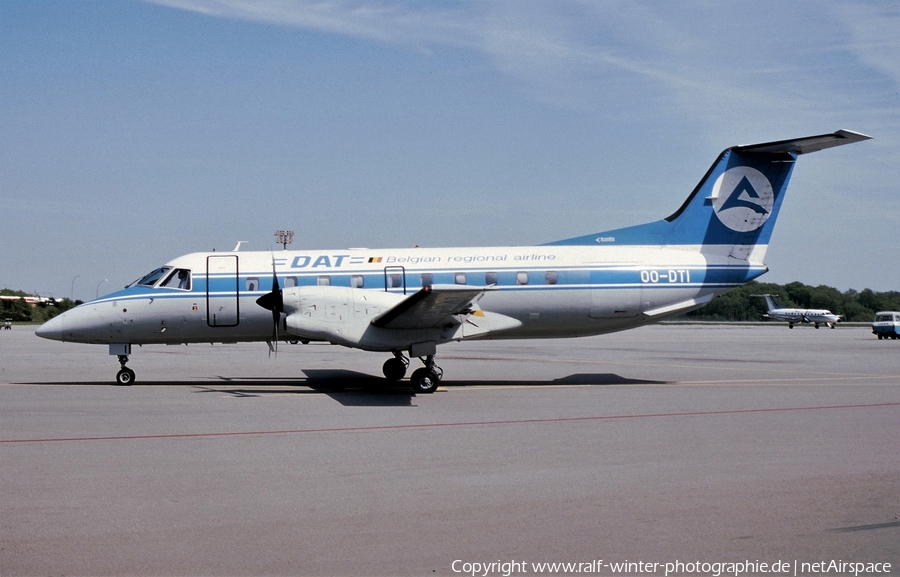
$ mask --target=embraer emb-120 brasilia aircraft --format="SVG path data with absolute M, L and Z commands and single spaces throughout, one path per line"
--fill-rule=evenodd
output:
M 767 303 L 767 313 L 764 317 L 788 322 L 789 329 L 793 329 L 795 323 L 807 323 L 814 324 L 817 330 L 822 323 L 834 330 L 836 323 L 840 321 L 842 315 L 833 314 L 831 311 L 824 309 L 807 309 L 779 307 L 774 300 L 774 295 L 769 294 L 751 295 L 765 298 Z
M 121 364 L 116 381 L 124 386 L 133 382 L 136 374 L 126 366 L 132 345 L 261 341 L 277 346 L 278 340 L 319 341 L 393 354 L 382 366 L 386 379 L 397 382 L 405 376 L 411 357 L 419 357 L 424 366 L 412 372 L 410 383 L 415 393 L 433 393 L 443 376 L 435 361 L 437 344 L 463 340 L 579 337 L 624 330 L 655 322 L 702 307 L 715 298 L 767 272 L 763 259 L 797 156 L 871 138 L 844 129 L 834 133 L 752 145 L 735 146 L 723 151 L 680 208 L 661 221 L 526 247 L 367 249 L 314 251 L 195 253 L 179 257 L 118 291 L 71 309 L 39 327 L 36 335 L 55 340 L 108 345 Z

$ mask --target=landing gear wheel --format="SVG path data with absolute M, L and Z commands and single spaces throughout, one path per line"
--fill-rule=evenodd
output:
M 437 373 L 432 369 L 423 367 L 413 372 L 411 379 L 412 388 L 415 393 L 428 394 L 435 392 L 439 385 L 440 379 Z
M 135 377 L 135 372 L 129 368 L 125 367 L 127 368 L 123 368 L 117 373 L 116 378 L 117 383 L 122 386 L 129 386 L 133 384 Z
M 404 362 L 403 358 L 396 357 L 389 359 L 384 363 L 382 368 L 385 378 L 391 381 L 399 381 L 405 376 L 408 364 L 408 361 Z
M 120 371 L 117 373 L 116 378 L 117 384 L 123 386 L 129 386 L 133 384 L 135 377 L 135 372 L 126 366 L 128 359 L 128 355 L 118 355 L 118 360 L 120 364 Z

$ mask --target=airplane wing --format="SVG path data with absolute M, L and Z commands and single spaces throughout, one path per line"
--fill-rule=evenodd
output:
M 489 287 L 471 287 L 451 285 L 434 285 L 425 287 L 373 319 L 370 323 L 376 327 L 392 329 L 422 329 L 438 327 L 448 323 L 454 323 L 453 315 L 469 312 L 471 304 L 479 298 Z

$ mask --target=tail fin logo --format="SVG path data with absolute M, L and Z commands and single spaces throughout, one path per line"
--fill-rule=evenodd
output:
M 741 232 L 748 232 L 760 228 L 768 219 L 774 203 L 774 196 L 771 184 L 763 173 L 751 167 L 738 165 L 722 173 L 714 183 L 712 197 L 714 211 L 721 222 L 730 229 Z

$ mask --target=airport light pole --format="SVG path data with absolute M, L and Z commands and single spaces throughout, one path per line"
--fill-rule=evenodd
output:
M 283 249 L 286 250 L 287 244 L 292 244 L 294 239 L 294 231 L 276 230 L 275 233 L 276 241 L 283 245 Z
M 71 285 L 70 297 L 73 302 L 74 302 L 74 288 L 75 280 L 81 276 L 79 274 L 72 278 Z
M 99 298 L 99 288 L 101 284 L 108 281 L 108 279 L 104 279 L 104 280 L 99 282 L 97 285 L 96 294 L 95 298 Z

